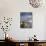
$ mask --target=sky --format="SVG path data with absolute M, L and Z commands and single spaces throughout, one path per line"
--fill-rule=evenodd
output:
M 20 19 L 21 21 L 28 20 L 26 21 L 32 20 L 32 12 L 21 12 L 20 15 Z

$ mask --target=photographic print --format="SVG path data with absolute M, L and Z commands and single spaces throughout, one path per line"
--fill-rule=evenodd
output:
M 32 28 L 32 12 L 20 12 L 20 28 Z

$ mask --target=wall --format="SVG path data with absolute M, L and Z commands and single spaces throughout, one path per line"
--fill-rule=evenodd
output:
M 44 7 L 43 7 L 42 8 L 40 7 L 40 8 L 36 8 L 37 9 L 31 7 L 28 0 L 0 0 L 0 17 L 4 17 L 5 15 L 6 17 L 12 17 L 13 19 L 12 25 L 10 31 L 8 31 L 8 34 L 10 34 L 10 37 L 13 37 L 15 39 L 16 38 L 16 40 L 28 40 L 29 39 L 29 37 L 32 37 L 35 34 L 37 35 L 37 37 L 39 40 L 44 40 L 45 39 L 45 34 L 44 33 L 45 33 L 45 28 L 44 27 L 45 27 L 45 15 L 46 15 L 45 11 L 46 12 L 46 9 L 44 8 L 45 6 L 43 5 Z M 32 29 L 20 29 L 20 12 L 32 12 L 33 13 L 33 28 Z M 2 39 L 2 38 L 5 39 L 2 36 L 0 36 L 0 39 Z M 3 32 L 1 31 L 0 35 L 3 35 L 1 34 Z M 13 35 L 11 36 L 11 35 Z M 4 34 L 4 33 L 3 33 Z

